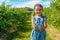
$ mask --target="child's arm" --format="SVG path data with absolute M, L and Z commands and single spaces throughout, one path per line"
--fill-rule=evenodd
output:
M 43 29 L 46 29 L 47 27 L 47 20 L 44 20 L 44 25 Z
M 32 28 L 35 29 L 34 21 L 33 17 L 31 21 L 32 21 Z
M 46 29 L 47 25 L 47 21 L 45 19 L 44 21 L 44 25 L 40 27 L 39 31 L 40 30 Z

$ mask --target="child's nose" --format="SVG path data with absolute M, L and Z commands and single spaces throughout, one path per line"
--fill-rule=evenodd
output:
M 38 13 L 40 12 L 39 10 Z

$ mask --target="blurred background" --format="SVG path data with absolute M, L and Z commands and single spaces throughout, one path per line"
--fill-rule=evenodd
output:
M 0 0 L 0 40 L 30 40 L 30 35 L 32 30 L 31 25 L 31 18 L 33 15 L 33 9 L 35 4 L 42 4 L 44 8 L 43 12 L 43 16 L 46 16 L 47 18 L 47 23 L 46 36 L 46 40 L 60 40 L 60 0 Z

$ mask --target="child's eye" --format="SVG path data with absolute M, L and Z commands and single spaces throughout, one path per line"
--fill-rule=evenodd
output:
M 36 11 L 41 11 L 43 9 L 36 9 Z

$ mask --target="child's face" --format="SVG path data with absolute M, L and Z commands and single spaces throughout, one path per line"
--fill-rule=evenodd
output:
M 42 8 L 40 6 L 36 6 L 34 10 L 35 14 L 41 16 L 42 12 Z

